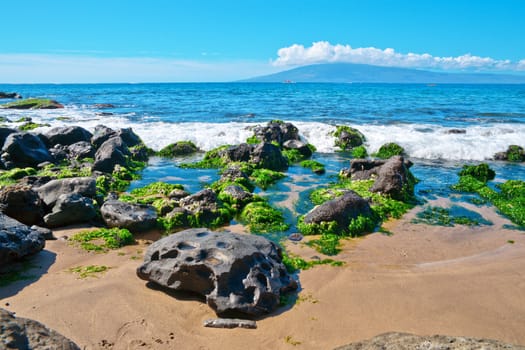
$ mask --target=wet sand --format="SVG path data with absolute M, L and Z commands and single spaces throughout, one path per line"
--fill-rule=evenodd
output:
M 19 316 L 35 319 L 67 336 L 85 349 L 232 349 L 260 348 L 279 349 L 328 349 L 390 331 L 410 332 L 422 335 L 441 334 L 498 339 L 505 342 L 525 345 L 525 297 L 525 233 L 501 228 L 508 222 L 489 209 L 472 207 L 494 222 L 494 226 L 472 227 L 458 226 L 451 228 L 409 223 L 414 213 L 409 213 L 402 219 L 385 224 L 392 236 L 376 233 L 357 239 L 344 241 L 344 249 L 335 259 L 346 262 L 343 267 L 319 266 L 299 273 L 301 288 L 296 304 L 258 321 L 258 329 L 211 329 L 202 327 L 202 321 L 216 316 L 209 307 L 200 301 L 178 299 L 163 292 L 146 287 L 146 283 L 136 277 L 135 271 L 147 246 L 146 241 L 104 254 L 87 253 L 63 240 L 48 241 L 45 250 L 36 257 L 43 273 L 37 281 L 20 281 L 0 289 L 0 306 L 14 312 Z M 68 270 L 79 265 L 106 265 L 112 268 L 97 278 L 80 279 Z M 303 244 L 288 242 L 288 250 L 307 258 L 321 255 Z M 54 234 L 60 236 L 72 231 L 59 231 Z

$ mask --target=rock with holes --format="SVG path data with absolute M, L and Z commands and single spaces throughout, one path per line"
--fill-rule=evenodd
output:
M 208 305 L 220 316 L 259 316 L 268 313 L 278 307 L 281 294 L 297 289 L 297 283 L 288 273 L 282 262 L 282 253 L 280 248 L 274 243 L 261 236 L 238 234 L 227 232 L 213 232 L 206 229 L 189 229 L 158 240 L 149 247 L 144 258 L 144 262 L 137 270 L 137 275 L 142 279 L 154 282 L 171 290 L 191 292 L 204 296 Z

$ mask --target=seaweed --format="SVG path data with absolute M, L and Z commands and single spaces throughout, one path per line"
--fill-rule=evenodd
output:
M 194 153 L 198 151 L 197 146 L 193 142 L 189 141 L 178 141 L 180 142 L 173 143 L 168 145 L 157 152 L 157 155 L 161 157 L 171 158 L 179 156 L 189 155 Z
M 286 176 L 286 175 L 281 172 L 271 170 L 269 169 L 262 168 L 258 169 L 254 169 L 249 178 L 259 187 L 263 189 L 267 189 L 267 188 Z
M 300 164 L 302 167 L 311 169 L 315 174 L 324 174 L 325 172 L 325 166 L 321 163 L 317 161 L 313 160 L 305 160 L 300 163 Z
M 363 159 L 368 157 L 368 154 L 366 149 L 365 146 L 362 145 L 354 148 L 353 147 L 351 154 L 353 158 L 359 159 Z
M 404 148 L 399 145 L 395 143 L 389 143 L 382 145 L 377 152 L 372 154 L 374 157 L 382 159 L 388 159 L 394 156 L 398 155 L 402 155 L 406 154 Z
M 250 232 L 255 233 L 261 233 L 273 231 L 284 232 L 289 228 L 289 225 L 285 223 L 284 217 L 282 212 L 274 208 L 265 201 L 258 201 L 256 202 L 252 202 L 247 204 L 242 211 L 239 218 L 243 223 L 249 227 Z
M 102 228 L 94 230 L 79 232 L 70 238 L 71 241 L 79 243 L 81 248 L 88 251 L 105 252 L 111 249 L 117 249 L 123 246 L 133 244 L 135 243 L 133 236 L 129 230 L 122 228 Z
M 334 145 L 339 148 L 343 151 L 351 149 L 358 146 L 362 145 L 366 139 L 362 133 L 358 130 L 354 128 L 347 126 L 337 126 L 335 131 L 331 134 L 336 138 Z

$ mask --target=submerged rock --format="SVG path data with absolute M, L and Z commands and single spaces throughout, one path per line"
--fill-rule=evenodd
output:
M 178 291 L 192 292 L 204 296 L 208 305 L 220 316 L 237 315 L 258 316 L 269 313 L 278 307 L 281 294 L 297 289 L 297 283 L 291 278 L 282 262 L 282 253 L 280 248 L 274 243 L 261 236 L 237 234 L 229 232 L 213 232 L 206 229 L 189 229 L 158 240 L 149 247 L 144 258 L 144 262 L 137 270 L 137 275 L 142 279 L 154 282 L 164 287 Z
M 64 108 L 64 106 L 56 101 L 48 99 L 30 98 L 12 102 L 6 104 L 0 105 L 0 108 L 13 109 L 53 109 Z
M 18 349 L 23 350 L 36 349 L 75 350 L 81 350 L 78 346 L 70 340 L 62 335 L 48 328 L 44 325 L 36 321 L 29 319 L 17 317 L 12 313 L 0 308 L 0 346 L 4 349 Z
M 0 92 L 0 99 L 20 99 L 23 97 L 20 94 L 15 92 L 11 93 L 4 92 Z
M 0 267 L 8 263 L 36 253 L 42 250 L 45 245 L 45 239 L 39 232 L 35 230 L 2 213 L 0 213 Z
M 525 346 L 507 344 L 496 340 L 474 338 L 453 336 L 438 335 L 426 336 L 420 336 L 412 334 L 392 332 L 378 335 L 370 339 L 338 347 L 334 350 L 379 350 L 383 349 L 394 350 L 409 350 L 432 349 L 463 350 L 480 349 L 503 350 L 503 349 L 510 350 L 525 350 Z

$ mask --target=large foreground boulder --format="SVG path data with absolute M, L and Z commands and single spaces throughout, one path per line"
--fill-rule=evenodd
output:
M 345 230 L 353 219 L 355 219 L 359 216 L 363 216 L 368 217 L 372 214 L 369 202 L 361 197 L 353 191 L 349 190 L 341 196 L 317 206 L 304 216 L 304 224 L 319 224 L 323 222 L 337 222 L 340 229 Z
M 501 350 L 525 350 L 525 346 L 507 344 L 496 340 L 474 338 L 454 336 L 437 335 L 427 336 L 421 336 L 405 333 L 392 332 L 379 335 L 367 340 L 361 341 L 336 348 L 335 350 L 410 350 L 435 349 L 460 350 L 482 349 Z
M 297 283 L 291 278 L 282 262 L 282 253 L 280 248 L 274 243 L 261 236 L 238 234 L 227 232 L 212 232 L 205 229 L 189 229 L 158 240 L 149 247 L 144 258 L 144 262 L 137 270 L 137 275 L 144 280 L 151 281 L 172 290 L 196 293 L 205 297 L 207 303 L 218 315 L 225 316 L 237 315 L 250 316 L 259 316 L 273 311 L 279 304 L 281 294 L 297 289 Z
M 156 227 L 157 218 L 157 214 L 156 210 L 153 206 L 147 205 L 128 203 L 112 199 L 105 202 L 102 206 L 100 210 L 103 219 L 107 226 L 111 228 L 116 227 L 125 228 L 132 232 L 140 232 L 149 230 Z
M 55 331 L 48 328 L 39 322 L 29 319 L 16 317 L 11 313 L 6 310 L 0 308 L 0 348 L 4 349 L 30 350 L 33 349 L 74 350 L 81 350 L 78 346 L 70 340 Z
M 2 213 L 0 213 L 0 267 L 8 263 L 36 253 L 42 250 L 45 245 L 45 239 L 38 231 L 30 229 L 29 227 L 13 219 Z

